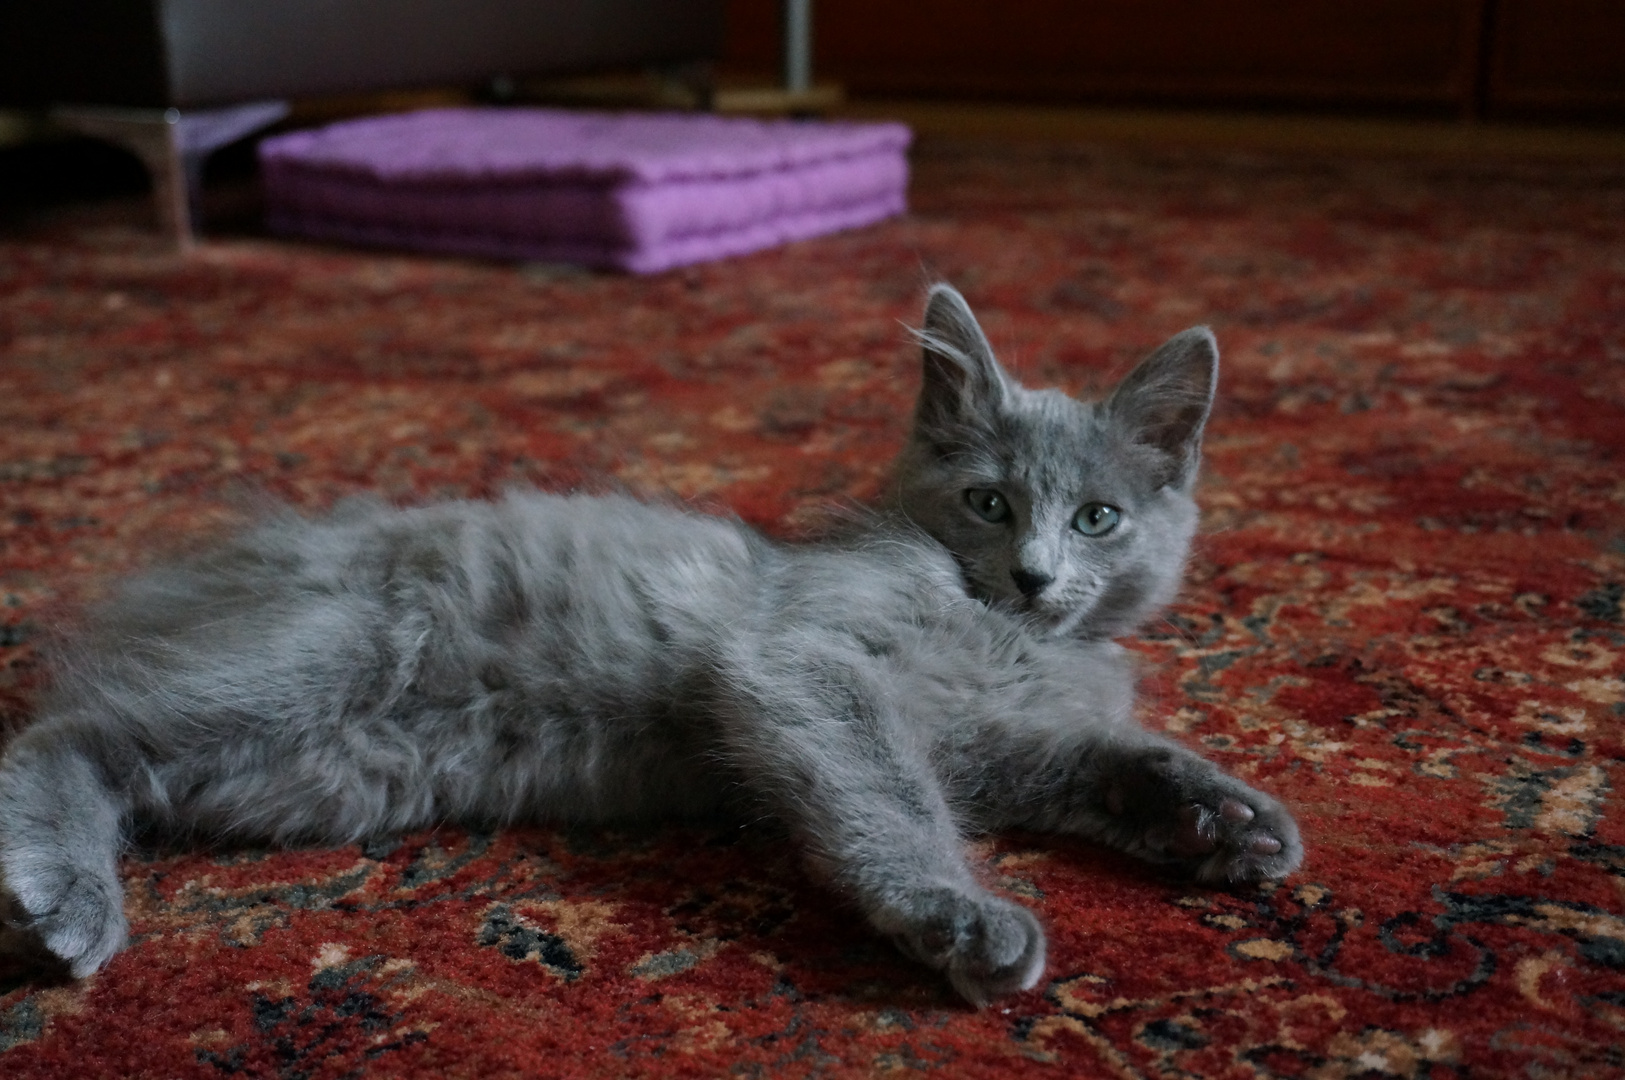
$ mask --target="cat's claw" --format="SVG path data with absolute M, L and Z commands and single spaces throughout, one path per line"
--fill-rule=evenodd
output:
M 912 898 L 906 926 L 893 932 L 894 939 L 904 953 L 945 973 L 956 990 L 972 1004 L 980 1008 L 999 996 L 1033 988 L 1044 972 L 1046 949 L 1045 935 L 1033 914 L 1021 906 L 991 894 L 945 888 L 928 890 Z

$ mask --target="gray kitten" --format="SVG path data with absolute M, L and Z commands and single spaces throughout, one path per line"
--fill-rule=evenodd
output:
M 10 745 L 0 766 L 0 867 L 16 921 L 82 977 L 101 967 L 126 940 L 117 861 L 131 829 L 288 844 L 338 844 L 441 822 L 604 821 L 766 810 L 794 829 L 814 870 L 907 953 L 943 973 L 973 1003 L 1035 985 L 1044 970 L 1045 937 L 1030 911 L 986 889 L 964 855 L 966 833 L 1015 827 L 1073 833 L 1214 882 L 1282 877 L 1301 862 L 1297 827 L 1282 805 L 1133 720 L 1133 664 L 1112 638 L 1137 626 L 1175 593 L 1198 513 L 1190 495 L 1218 363 L 1213 336 L 1199 328 L 1174 337 L 1097 404 L 1021 387 L 1003 372 L 959 293 L 933 288 L 922 332 L 925 377 L 911 439 L 899 462 L 894 502 L 841 539 L 796 547 L 769 540 L 737 521 L 614 496 L 525 494 L 400 510 L 358 501 L 317 522 L 281 515 L 203 556 L 130 580 L 62 659 L 38 720 Z

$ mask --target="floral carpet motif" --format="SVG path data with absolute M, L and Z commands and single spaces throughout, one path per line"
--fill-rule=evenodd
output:
M 1625 1076 L 1625 223 L 1625 177 L 1583 169 L 926 144 L 917 155 L 912 215 L 896 223 L 649 279 L 338 250 L 229 235 L 182 259 L 159 248 L 139 200 L 59 210 L 0 240 L 0 696 L 9 724 L 27 724 L 51 627 L 126 569 L 236 518 L 261 492 L 312 510 L 364 489 L 402 500 L 490 493 L 514 483 L 669 491 L 792 536 L 837 502 L 874 497 L 904 433 L 918 371 L 902 330 L 937 277 L 965 291 L 1009 365 L 1030 382 L 1099 389 L 1168 334 L 1201 321 L 1217 330 L 1225 360 L 1201 493 L 1206 522 L 1180 603 L 1132 644 L 1146 658 L 1145 716 L 1296 807 L 1309 851 L 1302 871 L 1275 887 L 1202 889 L 1068 839 L 1017 834 L 976 842 L 990 882 L 1038 910 L 1051 937 L 1049 973 L 1037 989 L 974 1012 L 805 877 L 792 848 L 769 825 L 432 832 L 341 850 L 134 853 L 124 864 L 133 944 L 94 978 L 66 983 L 0 957 L 0 1070 L 6 1077 L 703 1076 L 1542 1077 Z

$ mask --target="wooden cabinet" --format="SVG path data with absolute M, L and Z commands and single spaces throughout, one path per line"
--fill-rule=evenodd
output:
M 1625 107 L 1625 0 L 1116 0 L 815 0 L 815 46 L 819 76 L 841 80 L 855 94 L 1028 100 L 1376 108 L 1458 114 L 1618 112 Z M 778 4 L 773 0 L 731 0 L 728 63 L 738 69 L 771 70 L 778 47 Z
M 1506 116 L 1578 116 L 1602 114 L 1625 116 L 1625 3 L 1620 0 L 1501 0 L 1493 6 L 1484 94 L 1487 111 Z

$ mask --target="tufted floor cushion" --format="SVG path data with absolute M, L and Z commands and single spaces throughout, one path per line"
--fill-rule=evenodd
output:
M 566 262 L 645 273 L 740 254 L 885 219 L 905 210 L 909 130 L 897 124 L 757 120 L 682 113 L 591 113 L 529 108 L 459 108 L 365 118 L 266 139 L 260 148 L 270 227 L 276 232 L 342 242 L 484 256 Z

